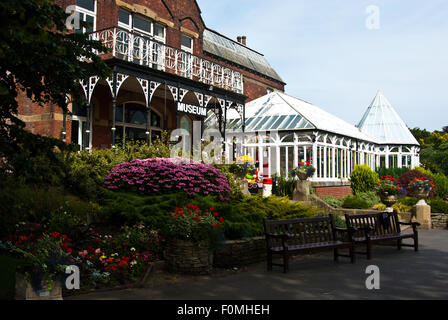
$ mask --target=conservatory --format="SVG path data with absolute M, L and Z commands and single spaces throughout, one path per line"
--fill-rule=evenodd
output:
M 288 177 L 292 169 L 296 168 L 301 161 L 309 161 L 316 169 L 311 181 L 340 181 L 347 181 L 355 165 L 364 163 L 374 170 L 379 167 L 394 168 L 408 167 L 412 168 L 419 165 L 419 144 L 382 93 L 379 91 L 357 126 L 352 125 L 307 102 L 280 92 L 274 92 L 246 104 L 245 116 L 241 118 L 236 111 L 227 113 L 226 136 L 226 156 L 230 159 L 246 154 L 252 157 L 263 176 L 281 175 Z

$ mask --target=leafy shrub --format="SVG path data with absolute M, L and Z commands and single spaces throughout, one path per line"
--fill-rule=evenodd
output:
M 439 198 L 438 198 L 428 201 L 428 203 L 431 207 L 431 212 L 438 213 L 443 213 L 448 214 L 448 202 L 445 201 Z
M 167 212 L 174 210 L 175 207 L 184 205 L 188 198 L 184 193 L 149 196 L 140 194 L 106 191 L 104 198 L 100 202 L 100 209 L 101 213 L 104 217 L 104 222 L 115 226 L 144 224 L 146 227 L 154 229 L 164 229 L 167 221 Z
M 381 202 L 379 197 L 375 192 L 371 191 L 367 192 L 361 192 L 356 195 L 368 203 L 369 207 L 370 208 L 377 204 Z
M 51 186 L 58 186 L 63 185 L 66 175 L 67 167 L 64 161 L 64 153 L 75 150 L 75 146 L 66 144 L 60 140 L 33 134 L 26 130 L 13 126 L 9 130 L 10 136 L 0 135 L 0 158 L 3 162 L 0 166 L 0 181 L 12 176 L 15 179 L 21 179 L 26 183 Z
M 351 187 L 352 191 L 355 195 L 359 193 L 364 192 L 374 191 L 379 179 L 377 173 L 371 170 L 369 166 L 365 165 L 356 165 L 350 176 Z
M 412 207 L 413 206 L 418 202 L 418 199 L 414 197 L 410 197 L 409 196 L 402 198 L 400 198 L 398 199 L 398 203 L 400 203 L 404 205 Z
M 52 187 L 37 185 L 26 184 L 21 181 L 15 181 L 8 179 L 1 184 L 0 189 L 0 238 L 6 234 L 8 234 L 15 230 L 17 222 L 33 222 L 43 224 L 49 224 L 50 227 L 61 228 L 62 231 L 67 232 L 77 225 L 85 223 L 97 216 L 99 208 L 95 204 L 83 201 L 76 197 L 68 194 L 60 187 Z
M 437 196 L 443 199 L 448 199 L 448 179 L 444 174 L 438 173 L 433 175 L 434 183 L 436 185 L 437 189 Z
M 343 199 L 342 206 L 343 208 L 356 209 L 366 209 L 370 208 L 369 203 L 365 200 L 361 198 L 358 196 L 348 196 L 344 198 Z
M 205 195 L 215 195 L 219 197 L 222 202 L 229 199 L 231 190 L 227 179 L 215 168 L 201 163 L 179 158 L 173 159 L 157 159 L 135 160 L 129 162 L 120 164 L 113 168 L 111 173 L 106 177 L 105 182 L 108 189 L 113 190 L 137 193 L 150 195 L 174 193 L 182 191 L 191 196 L 196 194 Z
M 384 211 L 387 207 L 386 205 L 382 203 L 377 203 L 379 204 L 375 204 L 373 207 L 373 209 L 380 211 Z
M 244 197 L 242 200 L 225 203 L 218 201 L 212 197 L 205 197 L 197 196 L 191 201 L 201 208 L 208 208 L 212 206 L 223 217 L 225 222 L 224 227 L 224 234 L 227 239 L 238 239 L 256 236 L 262 236 L 264 233 L 263 220 L 264 218 L 277 220 L 278 219 L 303 218 L 316 216 L 320 211 L 316 208 L 303 205 L 299 202 L 293 203 L 286 197 L 271 197 L 265 198 L 261 196 Z
M 288 197 L 292 198 L 295 186 L 295 182 L 294 178 L 290 178 L 286 179 L 284 176 L 280 175 L 279 177 L 275 177 L 274 179 L 274 183 L 276 183 L 275 194 L 276 196 L 283 197 Z
M 385 176 L 389 175 L 396 179 L 398 179 L 400 175 L 401 175 L 406 172 L 409 171 L 409 168 L 389 168 L 381 167 L 376 170 L 378 176 Z
M 412 208 L 411 206 L 408 206 L 402 203 L 401 203 L 398 202 L 393 205 L 392 206 L 393 209 L 399 213 L 411 212 Z
M 398 180 L 399 184 L 404 188 L 406 188 L 407 194 L 410 196 L 414 196 L 413 192 L 407 188 L 408 185 L 415 179 L 413 178 L 424 178 L 424 180 L 427 180 L 434 184 L 434 181 L 432 177 L 428 175 L 424 174 L 417 170 L 411 170 L 401 175 Z M 429 194 L 429 198 L 434 198 L 437 192 L 437 187 L 434 187 Z
M 341 207 L 343 200 L 339 198 L 337 198 L 333 196 L 321 196 L 321 199 L 331 206 L 335 208 L 337 208 Z
M 229 166 L 215 166 L 223 175 L 228 180 L 229 184 L 231 190 L 230 199 L 235 199 L 233 200 L 242 199 L 244 196 L 241 186 L 241 179 L 238 179 L 238 174 L 233 172 Z

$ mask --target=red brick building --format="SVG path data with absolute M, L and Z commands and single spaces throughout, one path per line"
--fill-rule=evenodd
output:
M 204 124 L 215 121 L 221 132 L 225 130 L 226 116 L 229 112 L 237 113 L 244 119 L 244 104 L 274 90 L 284 91 L 285 84 L 263 55 L 249 48 L 244 37 L 233 40 L 207 27 L 201 16 L 201 11 L 196 1 L 192 0 L 55 0 L 64 9 L 71 5 L 76 5 L 76 12 L 81 20 L 92 23 L 92 28 L 75 31 L 90 33 L 92 38 L 102 41 L 112 51 L 103 57 L 113 70 L 113 77 L 106 79 L 92 77 L 80 80 L 80 87 L 89 104 L 83 105 L 73 102 L 69 106 L 72 115 L 64 115 L 59 107 L 50 105 L 43 107 L 36 106 L 24 97 L 19 99 L 19 112 L 21 119 L 25 121 L 28 129 L 34 133 L 55 137 L 79 144 L 84 148 L 100 148 L 109 147 L 124 138 L 150 141 L 161 134 L 164 129 L 168 131 L 178 128 L 192 131 L 192 121 L 199 120 Z

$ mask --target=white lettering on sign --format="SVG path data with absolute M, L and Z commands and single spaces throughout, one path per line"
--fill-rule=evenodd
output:
M 177 107 L 177 111 L 200 116 L 206 117 L 207 113 L 207 109 L 204 107 L 197 106 L 184 103 L 178 102 Z

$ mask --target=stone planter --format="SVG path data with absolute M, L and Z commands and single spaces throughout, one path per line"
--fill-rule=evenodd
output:
M 60 281 L 55 281 L 50 291 L 44 288 L 43 290 L 35 291 L 30 283 L 28 282 L 23 274 L 16 274 L 15 295 L 15 300 L 63 300 L 62 295 L 62 287 Z
M 297 172 L 296 174 L 299 179 L 303 181 L 304 181 L 308 179 L 308 174 L 306 173 L 301 172 Z
M 383 196 L 380 196 L 382 203 L 383 203 L 388 207 L 392 207 L 398 200 L 397 196 L 393 195 L 386 196 L 382 195 Z
M 422 188 L 419 188 L 413 191 L 414 196 L 420 200 L 422 200 L 427 199 L 431 190 L 432 189 L 426 190 Z
M 199 275 L 211 273 L 213 266 L 213 253 L 210 248 L 210 244 L 206 241 L 198 243 L 186 240 L 172 239 L 168 241 L 164 254 L 166 266 L 169 272 L 174 272 Z

